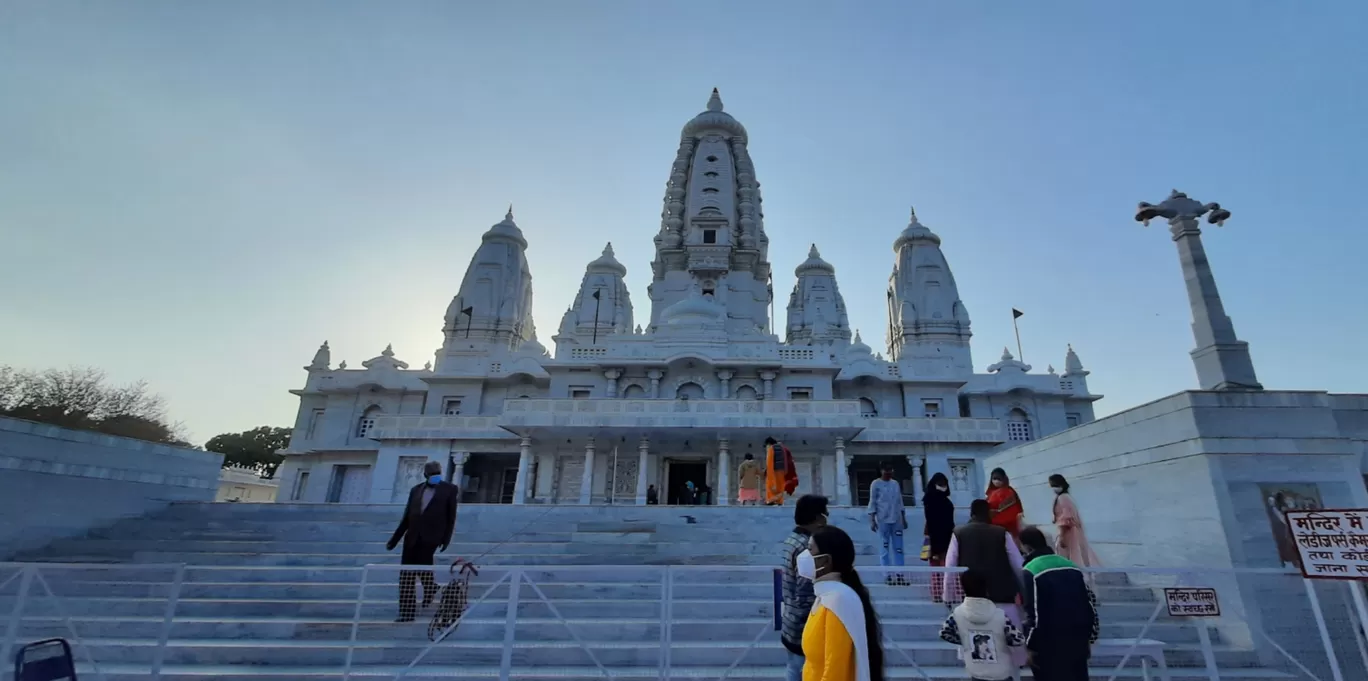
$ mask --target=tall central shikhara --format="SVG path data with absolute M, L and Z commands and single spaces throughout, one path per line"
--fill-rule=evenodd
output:
M 667 183 L 661 227 L 654 239 L 656 250 L 648 293 L 651 300 L 651 328 L 658 326 L 664 309 L 689 297 L 696 290 L 720 305 L 727 313 L 726 327 L 729 335 L 771 330 L 769 316 L 771 266 L 767 259 L 768 239 L 764 232 L 762 202 L 754 168 L 747 149 L 747 131 L 735 118 L 724 112 L 719 93 L 715 88 L 705 110 L 687 123 L 682 130 L 680 146 Z

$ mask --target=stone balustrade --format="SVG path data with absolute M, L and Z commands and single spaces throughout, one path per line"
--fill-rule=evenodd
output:
M 723 400 L 539 399 L 506 399 L 503 414 L 483 416 L 378 416 L 370 437 L 377 440 L 470 439 L 516 439 L 515 434 L 538 428 L 676 428 L 733 429 L 757 428 L 778 429 L 828 429 L 842 432 L 854 442 L 942 442 L 999 443 L 1005 441 L 1000 420 L 988 418 L 864 418 L 858 400 Z
M 375 440 L 474 439 L 502 439 L 517 440 L 515 436 L 500 425 L 501 416 L 451 416 L 439 415 L 423 416 L 412 415 L 408 416 L 383 416 L 377 417 L 368 437 Z
M 729 429 L 761 428 L 776 429 L 831 429 L 853 433 L 866 426 L 860 415 L 860 403 L 854 400 L 770 401 L 723 400 L 655 400 L 510 399 L 505 402 L 500 424 L 518 433 L 531 428 L 684 428 Z
M 1001 420 L 993 418 L 875 418 L 864 419 L 865 429 L 852 440 L 857 443 L 876 442 L 947 442 L 1000 443 L 1005 441 Z

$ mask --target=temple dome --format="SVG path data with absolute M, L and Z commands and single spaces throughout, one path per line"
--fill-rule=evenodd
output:
M 894 250 L 896 252 L 906 243 L 919 240 L 924 241 L 928 241 L 938 246 L 942 243 L 939 236 L 934 233 L 928 228 L 920 223 L 913 208 L 911 215 L 909 225 L 903 230 L 895 241 Z
M 502 238 L 513 240 L 524 248 L 528 246 L 525 238 L 519 227 L 515 224 L 512 212 L 512 206 L 510 205 L 505 217 L 501 222 L 495 224 L 483 235 L 482 240 L 485 241 Z
M 625 276 L 627 272 L 627 268 L 619 261 L 615 257 L 611 242 L 605 246 L 601 256 L 590 263 L 587 267 L 587 272 L 594 273 L 608 273 L 615 274 L 619 276 Z
M 686 298 L 669 306 L 662 312 L 661 319 L 662 324 L 674 326 L 724 322 L 726 318 L 726 312 L 724 308 L 695 290 L 693 294 Z
M 861 336 L 857 330 L 852 343 L 845 353 L 846 360 L 853 360 L 872 357 L 872 349 L 862 341 Z
M 723 107 L 718 89 L 714 88 L 707 105 L 707 109 L 686 123 L 681 133 L 681 137 L 701 137 L 706 131 L 715 130 L 744 140 L 748 139 L 747 133 L 743 125 L 733 117 L 723 111 Z
M 835 270 L 834 266 L 822 259 L 815 244 L 812 244 L 809 251 L 808 258 L 795 269 L 795 275 L 801 277 L 807 274 L 825 273 L 830 274 L 834 274 Z

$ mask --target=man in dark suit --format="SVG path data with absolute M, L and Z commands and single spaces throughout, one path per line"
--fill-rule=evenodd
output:
M 439 548 L 445 552 L 453 534 L 457 512 L 459 490 L 457 486 L 442 480 L 441 464 L 430 460 L 424 467 L 425 481 L 412 488 L 403 516 L 394 534 L 387 544 L 387 550 L 392 550 L 403 540 L 402 565 L 434 565 L 434 554 Z M 423 607 L 430 605 L 439 589 L 431 570 L 401 570 L 400 575 L 399 617 L 395 622 L 412 622 L 416 616 L 417 579 L 421 575 L 424 585 Z

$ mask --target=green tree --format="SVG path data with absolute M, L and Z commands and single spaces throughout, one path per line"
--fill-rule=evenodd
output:
M 224 467 L 235 466 L 247 468 L 257 471 L 264 478 L 273 478 L 276 470 L 285 457 L 278 453 L 288 445 L 292 429 L 280 427 L 261 426 L 241 433 L 228 433 L 217 435 L 206 442 L 205 446 L 206 450 L 224 454 Z

